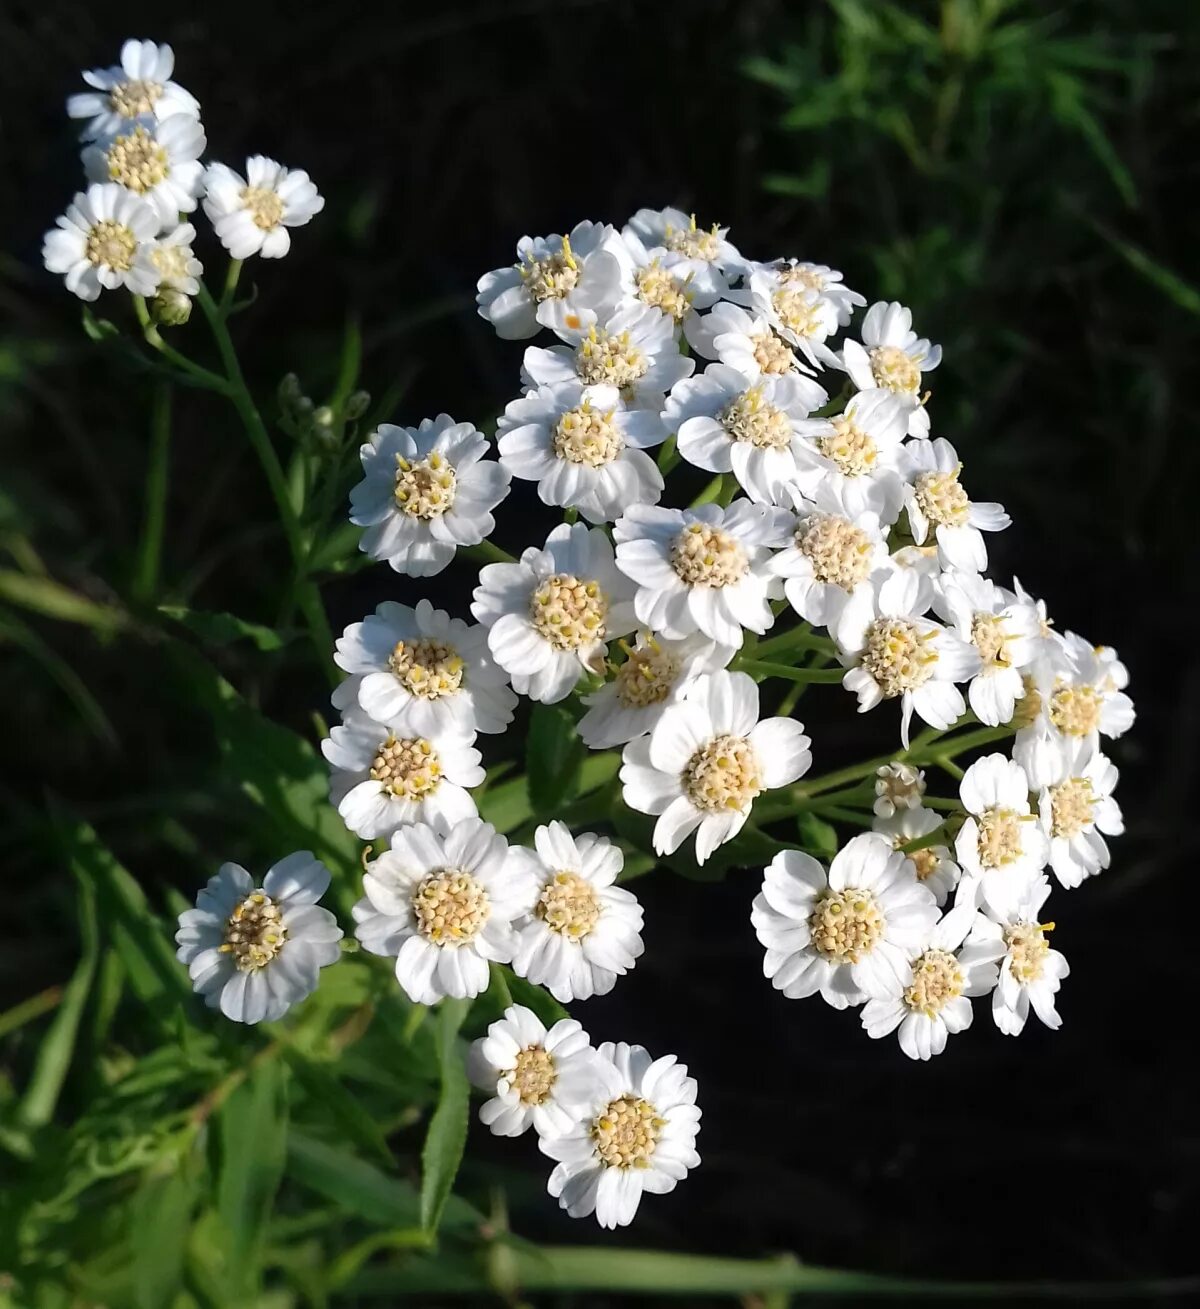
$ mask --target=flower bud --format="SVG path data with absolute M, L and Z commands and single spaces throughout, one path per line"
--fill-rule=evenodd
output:
M 155 296 L 151 303 L 151 315 L 154 323 L 168 327 L 181 326 L 189 320 L 193 303 L 189 296 L 176 289 L 164 287 Z

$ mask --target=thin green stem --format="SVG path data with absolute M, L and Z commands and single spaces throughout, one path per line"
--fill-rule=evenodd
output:
M 763 677 L 773 677 L 802 684 L 815 683 L 840 683 L 845 674 L 842 668 L 798 668 L 755 659 L 741 661 L 739 667 L 752 675 Z
M 846 808 L 821 801 L 808 806 L 811 811 L 823 817 L 849 823 L 866 828 L 871 828 L 873 824 L 873 817 L 863 812 Z
M 674 469 L 682 460 L 677 450 L 677 439 L 675 434 L 671 434 L 666 439 L 660 449 L 657 459 L 657 464 L 661 472 L 665 475 Z
M 942 755 L 938 755 L 934 761 L 937 765 L 957 780 L 961 780 L 964 775 L 964 770 L 951 760 L 948 756 Z
M 178 370 L 207 388 L 226 395 L 230 394 L 229 382 L 220 375 L 197 364 L 164 341 L 152 319 L 144 297 L 134 295 L 132 298 L 144 340 Z
M 512 563 L 516 562 L 513 556 L 492 542 L 486 540 L 474 545 L 460 547 L 460 553 L 469 558 L 486 563 Z
M 831 640 L 813 633 L 811 625 L 803 621 L 795 627 L 770 639 L 759 642 L 754 652 L 756 658 L 770 659 L 777 656 L 782 652 L 793 649 L 805 649 L 816 650 L 833 656 L 836 648 Z
M 224 285 L 218 310 L 223 320 L 227 317 L 235 296 L 244 261 L 237 259 L 231 259 L 227 271 Z
M 155 385 L 151 411 L 150 439 L 142 529 L 138 549 L 132 588 L 134 596 L 142 602 L 150 600 L 158 589 L 169 477 L 169 459 L 171 432 L 171 385 L 164 380 Z
M 962 810 L 962 800 L 940 797 L 932 797 L 927 795 L 922 797 L 921 804 L 926 808 L 950 812 Z
M 718 500 L 724 483 L 725 474 L 717 474 L 693 500 L 690 504 L 689 508 L 696 508 L 708 503 Z

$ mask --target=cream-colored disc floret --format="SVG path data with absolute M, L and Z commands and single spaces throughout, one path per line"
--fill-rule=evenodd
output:
M 760 762 L 752 745 L 746 738 L 723 734 L 711 740 L 694 752 L 684 767 L 681 778 L 684 794 L 700 810 L 711 813 L 746 810 L 763 789 Z
M 772 304 L 778 318 L 785 328 L 802 338 L 824 335 L 825 327 L 820 305 L 805 290 L 785 285 L 775 290 L 772 295 Z
M 1103 697 L 1090 685 L 1073 685 L 1060 681 L 1050 695 L 1049 713 L 1051 721 L 1056 728 L 1065 735 L 1073 737 L 1086 737 L 1099 730 Z
M 886 921 L 872 893 L 861 889 L 847 888 L 840 891 L 828 889 L 821 895 L 809 918 L 809 928 L 813 948 L 823 959 L 836 964 L 855 964 L 872 951 L 885 931 Z
M 879 452 L 875 441 L 867 431 L 857 425 L 852 414 L 844 413 L 830 419 L 831 432 L 824 433 L 817 438 L 818 447 L 822 455 L 830 460 L 842 474 L 849 477 L 862 476 L 870 473 L 877 463 Z
M 1023 695 L 1016 703 L 1011 724 L 1016 731 L 1030 727 L 1041 715 L 1043 698 L 1032 674 L 1027 672 L 1022 674 Z
M 912 1010 L 933 1018 L 952 1000 L 961 995 L 966 979 L 960 964 L 953 954 L 933 948 L 923 953 L 912 965 L 913 979 L 904 992 L 904 1002 Z
M 871 348 L 868 352 L 872 375 L 877 385 L 896 393 L 915 394 L 920 386 L 921 374 L 919 366 L 907 353 L 898 347 L 885 345 Z
M 694 214 L 690 218 L 689 228 L 684 229 L 666 228 L 664 244 L 666 249 L 700 261 L 711 262 L 717 258 L 720 252 L 720 232 L 716 223 L 709 229 L 699 229 Z
M 576 370 L 581 379 L 588 385 L 606 384 L 625 389 L 638 382 L 649 370 L 649 359 L 641 348 L 632 340 L 628 331 L 613 334 L 602 329 L 598 331 L 594 324 L 576 349 Z
M 1022 815 L 1013 810 L 1004 808 L 990 808 L 976 818 L 978 830 L 977 847 L 979 862 L 986 869 L 1002 868 L 1018 860 L 1023 853 L 1022 822 L 1033 821 L 1029 815 Z
M 793 288 L 801 288 L 806 291 L 819 292 L 823 291 L 828 283 L 824 275 L 811 268 L 800 265 L 790 265 L 779 274 L 779 281 L 785 286 Z
M 801 522 L 795 533 L 795 545 L 811 563 L 815 579 L 820 583 L 836 585 L 850 591 L 866 580 L 870 573 L 873 554 L 871 541 L 865 532 L 844 517 L 814 512 Z
M 614 420 L 615 411 L 595 410 L 587 400 L 580 405 L 562 414 L 553 429 L 552 442 L 556 456 L 569 462 L 597 468 L 605 465 L 616 459 L 624 447 L 623 435 Z
M 410 693 L 423 699 L 435 700 L 458 691 L 462 685 L 465 667 L 464 662 L 452 645 L 432 638 L 421 638 L 414 641 L 399 640 L 388 657 L 387 664 L 389 671 L 403 683 Z
M 370 776 L 395 796 L 417 800 L 437 789 L 442 777 L 441 764 L 436 750 L 429 740 L 422 738 L 398 738 L 390 732 L 372 762 Z
M 470 873 L 454 868 L 441 868 L 433 871 L 419 884 L 412 896 L 412 906 L 418 933 L 435 944 L 464 944 L 472 941 L 488 920 L 490 913 L 490 899 L 485 889 Z
M 105 157 L 108 176 L 113 181 L 138 194 L 144 194 L 166 179 L 169 174 L 169 160 L 167 152 L 144 127 L 138 125 L 132 132 L 117 137 L 107 151 Z
M 242 188 L 240 195 L 241 203 L 249 213 L 256 226 L 263 231 L 270 231 L 279 226 L 282 220 L 284 212 L 283 201 L 274 189 L 249 185 Z
M 929 522 L 935 525 L 958 526 L 966 523 L 970 507 L 967 495 L 958 480 L 960 467 L 948 472 L 932 471 L 922 473 L 915 479 L 913 493 L 918 506 Z
M 654 1105 L 640 1097 L 625 1095 L 611 1101 L 593 1121 L 590 1130 L 597 1156 L 608 1167 L 629 1168 L 646 1168 L 656 1148 L 659 1135 L 666 1122 L 660 1118 Z
M 253 972 L 265 967 L 279 954 L 287 939 L 287 929 L 278 906 L 271 897 L 260 891 L 255 891 L 240 902 L 227 920 L 220 952 L 232 955 L 236 968 L 242 972 Z
M 774 375 L 791 373 L 796 367 L 796 356 L 791 347 L 773 331 L 767 331 L 750 336 L 754 359 L 763 373 Z
M 731 438 L 736 441 L 748 443 L 759 449 L 783 449 L 789 445 L 793 434 L 790 421 L 785 411 L 765 400 L 761 387 L 751 387 L 734 398 L 720 413 L 719 421 Z
M 500 1083 L 506 1082 L 517 1093 L 520 1103 L 527 1107 L 535 1107 L 544 1103 L 550 1096 L 558 1076 L 552 1056 L 541 1046 L 529 1046 L 519 1050 L 513 1070 L 502 1075 Z
M 457 476 L 455 470 L 445 458 L 436 451 L 424 458 L 413 462 L 397 454 L 394 495 L 398 507 L 414 518 L 428 520 L 443 515 L 453 506 L 457 487 Z
M 740 581 L 749 570 L 749 557 L 737 538 L 728 533 L 704 523 L 691 523 L 680 532 L 671 549 L 671 563 L 678 576 L 688 585 L 721 588 Z
M 564 298 L 577 286 L 580 274 L 580 265 L 571 248 L 569 238 L 563 237 L 561 250 L 538 259 L 527 254 L 524 262 L 518 266 L 526 287 L 535 301 L 539 303 L 547 300 Z
M 1050 788 L 1052 836 L 1070 839 L 1092 824 L 1095 798 L 1091 780 L 1081 777 L 1072 777 Z
M 572 650 L 604 640 L 607 603 L 599 584 L 593 580 L 585 581 L 568 574 L 555 574 L 546 578 L 533 593 L 530 603 L 530 619 L 534 628 L 556 648 L 562 650 Z
M 108 93 L 109 103 L 113 112 L 126 119 L 133 119 L 153 112 L 154 108 L 164 91 L 164 86 L 158 82 L 140 79 L 131 79 L 113 86 Z
M 1045 934 L 1053 930 L 1055 924 L 1018 923 L 1004 929 L 1004 939 L 1009 955 L 1009 969 L 1016 980 L 1022 984 L 1034 983 L 1041 977 L 1050 947 Z
M 1004 617 L 984 611 L 973 614 L 971 626 L 971 640 L 977 651 L 984 668 L 1005 668 L 1011 666 L 1011 659 L 1008 652 L 1008 643 L 1011 638 L 1005 629 Z
M 88 231 L 85 247 L 85 257 L 93 266 L 110 268 L 116 271 L 127 271 L 132 267 L 137 249 L 137 238 L 129 226 L 107 219 L 94 224 Z
M 189 277 L 188 265 L 192 257 L 191 252 L 187 247 L 179 245 L 167 245 L 159 243 L 151 252 L 151 260 L 160 275 L 162 282 L 168 286 L 185 280 Z
M 543 886 L 534 908 L 535 916 L 544 921 L 551 930 L 575 942 L 585 939 L 595 928 L 601 913 L 600 901 L 591 883 L 573 871 L 560 870 Z
M 635 277 L 637 299 L 648 305 L 658 309 L 678 322 L 682 322 L 692 308 L 693 293 L 689 289 L 691 274 L 682 279 L 677 278 L 656 259 L 648 265 L 637 270 Z
M 862 663 L 887 699 L 921 687 L 932 675 L 939 654 L 932 646 L 932 633 L 922 633 L 914 622 L 902 618 L 880 617 L 868 627 L 866 646 L 862 656 Z
M 615 675 L 616 697 L 623 706 L 630 708 L 644 708 L 661 703 L 670 693 L 680 670 L 680 660 L 652 638 L 644 648 L 623 647 L 628 657 L 618 668 Z

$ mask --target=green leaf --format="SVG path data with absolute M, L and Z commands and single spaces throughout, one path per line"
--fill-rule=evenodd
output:
M 131 1244 L 133 1251 L 133 1274 L 137 1309 L 158 1309 L 172 1304 L 182 1284 L 185 1252 L 193 1203 L 193 1189 L 184 1169 L 180 1167 L 168 1176 L 149 1176 L 141 1184 L 130 1205 Z
M 45 576 L 31 575 L 10 569 L 0 569 L 0 598 L 17 606 L 53 619 L 80 624 L 109 635 L 125 625 L 127 619 L 125 614 L 117 608 L 96 602 Z
M 513 1002 L 523 1005 L 533 1011 L 548 1028 L 560 1020 L 570 1016 L 567 1010 L 544 989 L 515 974 L 509 967 L 502 966 L 500 970 L 505 978 Z
M 837 853 L 839 843 L 836 829 L 833 825 L 812 812 L 802 811 L 797 816 L 796 824 L 799 840 L 807 852 L 821 858 L 830 859 Z
M 420 1201 L 415 1187 L 407 1181 L 388 1176 L 372 1165 L 349 1152 L 318 1140 L 298 1130 L 292 1130 L 287 1143 L 287 1171 L 289 1178 L 323 1196 L 348 1213 L 357 1215 L 380 1227 L 401 1228 L 419 1225 Z
M 93 341 L 101 342 L 120 337 L 120 329 L 110 320 L 97 318 L 89 307 L 85 306 L 82 313 L 82 325 L 87 336 Z
M 581 766 L 586 752 L 570 714 L 563 706 L 535 704 L 531 716 L 526 756 L 529 795 L 534 814 L 539 817 L 551 817 L 567 798 L 576 793 Z
M 295 632 L 280 632 L 266 626 L 250 622 L 224 612 L 203 612 L 176 605 L 159 605 L 158 612 L 179 623 L 208 643 L 221 646 L 248 639 L 262 652 L 272 652 L 280 649 L 295 636 Z
M 337 1123 L 348 1139 L 378 1159 L 386 1166 L 390 1166 L 391 1158 L 386 1139 L 374 1117 L 337 1077 L 296 1050 L 288 1050 L 287 1057 L 289 1066 L 313 1102 L 327 1119 Z
M 216 1193 L 217 1209 L 228 1237 L 227 1258 L 230 1300 L 257 1291 L 269 1217 L 284 1168 L 287 1144 L 288 1102 L 286 1092 L 286 1069 L 278 1059 L 264 1059 L 252 1067 L 244 1082 L 224 1102 L 217 1114 L 219 1160 Z
M 461 1161 L 466 1139 L 469 1102 L 469 1090 L 464 1065 L 458 1049 L 457 1034 L 470 1006 L 470 1001 L 446 999 L 441 1002 L 435 1032 L 441 1081 L 441 1091 L 438 1104 L 431 1118 L 422 1153 L 422 1178 L 420 1212 L 421 1225 L 431 1236 L 437 1231 Z

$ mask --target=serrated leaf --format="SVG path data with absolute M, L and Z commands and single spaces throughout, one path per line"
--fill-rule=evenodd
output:
M 205 612 L 174 605 L 159 605 L 158 612 L 179 623 L 208 643 L 222 646 L 245 640 L 252 642 L 259 651 L 268 652 L 279 650 L 297 634 L 293 632 L 281 632 L 263 625 L 247 621 L 225 612 Z
M 470 1007 L 470 1001 L 447 999 L 440 1003 L 435 1031 L 441 1087 L 438 1103 L 430 1121 L 422 1153 L 422 1181 L 420 1203 L 420 1220 L 422 1228 L 432 1237 L 437 1231 L 460 1164 L 466 1140 L 469 1102 L 469 1089 L 464 1066 L 458 1050 L 457 1034 Z
M 575 722 L 564 707 L 553 705 L 535 704 L 531 716 L 526 755 L 526 764 L 530 802 L 537 817 L 553 816 L 566 799 L 576 793 L 580 770 L 586 750 L 579 738 Z

